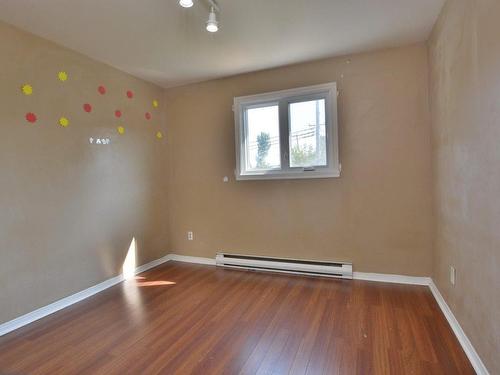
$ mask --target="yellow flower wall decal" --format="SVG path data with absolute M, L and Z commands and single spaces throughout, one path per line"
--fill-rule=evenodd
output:
M 125 132 L 125 128 L 123 126 L 119 126 L 118 125 L 117 130 L 120 135 L 123 135 Z
M 33 94 L 33 87 L 29 84 L 24 84 L 23 86 L 22 84 L 21 90 L 23 94 L 28 96 Z
M 59 120 L 59 125 L 63 127 L 67 127 L 69 124 L 69 120 L 65 117 L 61 117 Z
M 163 137 L 163 135 L 161 131 L 159 131 L 156 133 L 156 137 L 159 139 L 162 139 Z
M 153 102 L 152 103 L 154 108 L 157 108 L 159 106 L 159 102 L 157 100 L 153 100 Z
M 63 82 L 67 81 L 68 77 L 68 74 L 64 71 L 60 71 L 58 74 L 58 79 L 62 82 Z

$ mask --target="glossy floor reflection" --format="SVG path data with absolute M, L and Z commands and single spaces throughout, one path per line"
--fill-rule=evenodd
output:
M 469 374 L 475 373 L 427 287 L 302 277 L 219 269 L 215 267 L 169 262 L 24 328 L 0 338 L 0 374 L 142 374 Z

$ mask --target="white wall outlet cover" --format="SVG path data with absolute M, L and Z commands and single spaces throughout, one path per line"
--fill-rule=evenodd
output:
M 228 181 L 229 183 L 229 177 L 228 176 L 224 176 L 223 178 L 223 182 L 227 183 Z
M 188 231 L 187 236 L 188 240 L 191 240 L 189 241 L 193 240 L 194 236 L 192 231 Z

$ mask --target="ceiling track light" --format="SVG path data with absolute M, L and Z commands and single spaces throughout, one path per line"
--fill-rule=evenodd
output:
M 217 32 L 219 28 L 218 25 L 217 17 L 215 12 L 215 8 L 212 6 L 210 10 L 209 17 L 206 24 L 206 30 L 212 33 Z
M 217 18 L 217 13 L 220 13 L 220 8 L 216 0 L 206 0 L 210 8 L 209 16 L 206 25 L 206 30 L 209 32 L 214 33 L 219 30 L 219 24 Z M 179 5 L 185 8 L 191 8 L 194 4 L 193 0 L 179 0 Z
M 185 8 L 189 8 L 193 6 L 194 5 L 193 0 L 179 0 L 179 5 Z

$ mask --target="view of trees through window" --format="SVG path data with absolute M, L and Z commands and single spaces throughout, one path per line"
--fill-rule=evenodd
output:
M 247 142 L 246 146 L 247 158 L 247 168 L 253 170 L 263 170 L 281 167 L 280 152 L 279 115 L 279 106 L 272 104 L 260 107 L 250 108 L 246 111 L 247 123 L 246 131 L 247 135 Z
M 257 137 L 257 149 L 256 164 L 257 168 L 262 169 L 269 168 L 268 164 L 266 160 L 269 150 L 271 146 L 270 135 L 267 133 L 261 132 Z
M 325 98 L 289 103 L 289 145 L 290 167 L 300 167 L 323 166 L 327 165 L 326 144 Z M 251 108 L 247 109 L 247 161 L 249 169 L 260 170 L 280 168 L 280 156 L 279 112 L 278 105 L 268 105 L 260 107 Z

